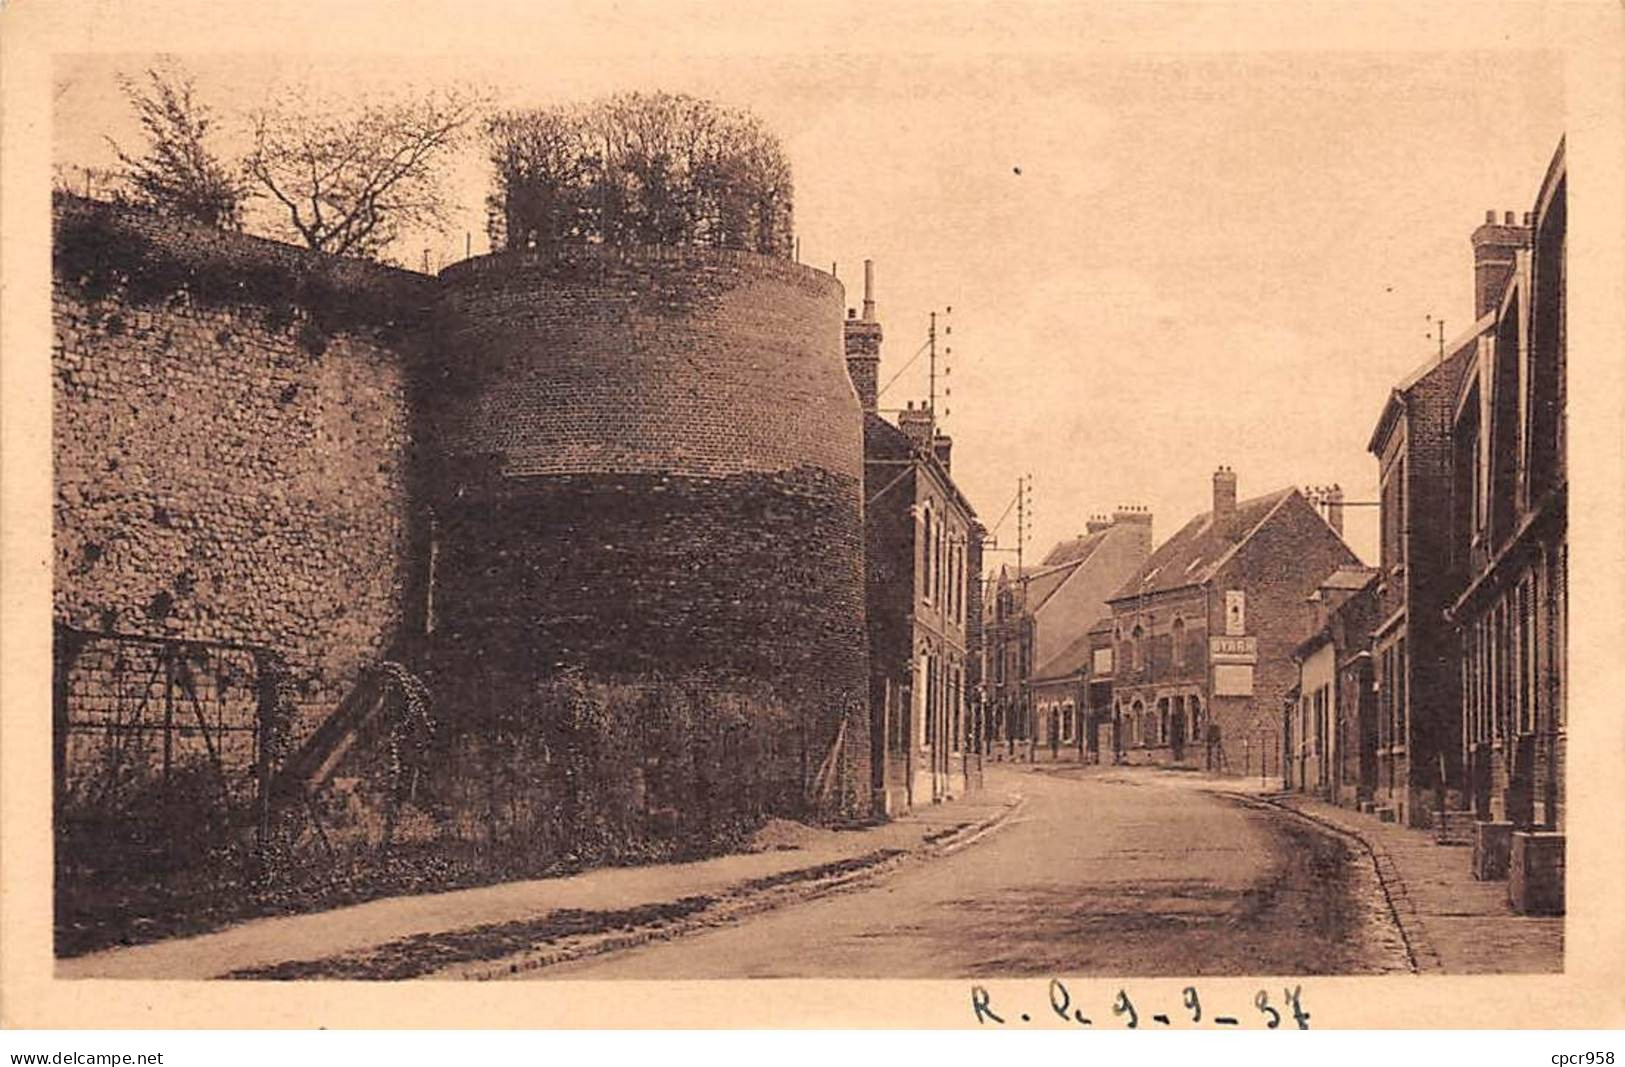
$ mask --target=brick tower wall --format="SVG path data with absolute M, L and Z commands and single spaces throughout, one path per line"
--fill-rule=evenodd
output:
M 861 414 L 842 355 L 841 285 L 827 275 L 780 260 L 733 251 L 583 247 L 482 257 L 447 268 L 437 315 L 438 362 L 427 391 L 437 501 L 436 632 L 446 648 L 523 655 L 541 674 L 576 665 L 604 678 L 694 673 L 766 683 L 792 711 L 796 731 L 779 753 L 816 792 L 819 811 L 861 813 L 868 809 L 869 753 L 863 563 Z

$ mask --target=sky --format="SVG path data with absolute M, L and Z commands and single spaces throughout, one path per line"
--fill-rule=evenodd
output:
M 1471 325 L 1471 232 L 1489 209 L 1527 211 L 1565 126 L 1562 69 L 1549 53 L 1481 35 L 1449 50 L 1350 46 L 1165 49 L 1060 38 L 977 25 L 924 27 L 913 39 L 882 23 L 815 49 L 718 32 L 714 49 L 651 50 L 647 41 L 599 36 L 577 51 L 565 41 L 538 55 L 177 53 L 222 121 L 221 150 L 240 148 L 246 111 L 300 83 L 328 101 L 456 82 L 486 86 L 502 106 L 546 105 L 635 89 L 689 92 L 755 111 L 781 137 L 794 168 L 801 259 L 841 277 L 850 307 L 861 302 L 862 260 L 875 260 L 877 311 L 885 331 L 880 380 L 889 381 L 925 341 L 929 312 L 942 311 L 943 429 L 954 437 L 953 475 L 988 526 L 1005 513 L 1021 474 L 1033 475 L 1033 553 L 1080 532 L 1090 515 L 1128 504 L 1150 508 L 1158 543 L 1208 506 L 1214 466 L 1234 467 L 1244 499 L 1287 485 L 1341 484 L 1351 502 L 1376 499 L 1376 461 L 1364 448 L 1392 385 L 1437 352 L 1436 318 L 1450 337 Z M 138 142 L 115 76 L 142 70 L 152 54 L 104 52 L 57 57 L 53 152 L 63 167 L 110 165 L 108 138 Z M 414 267 L 428 247 L 432 267 L 485 249 L 483 202 L 489 175 L 472 146 L 450 170 L 457 215 L 446 234 L 411 236 L 394 254 Z M 920 358 L 882 396 L 883 409 L 926 398 L 926 365 Z M 1348 541 L 1368 563 L 1375 556 L 1376 508 L 1349 509 Z M 995 530 L 999 546 L 1015 546 L 1014 517 Z

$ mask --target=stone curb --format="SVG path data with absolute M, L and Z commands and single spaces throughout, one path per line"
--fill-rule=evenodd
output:
M 636 929 L 586 936 L 559 944 L 538 947 L 499 959 L 460 964 L 423 976 L 427 979 L 473 980 L 478 981 L 505 979 L 575 960 L 589 958 L 728 925 L 751 915 L 851 890 L 913 862 L 924 862 L 956 853 L 998 830 L 1026 803 L 1023 796 L 1013 793 L 1003 807 L 989 816 L 926 845 L 894 854 L 872 853 L 873 861 L 825 878 L 794 881 L 728 897 L 694 915 L 672 921 L 660 921 Z
M 1410 967 L 1414 973 L 1435 974 L 1443 972 L 1442 961 L 1427 936 L 1425 927 L 1411 899 L 1405 879 L 1391 855 L 1380 840 L 1373 840 L 1355 830 L 1268 796 L 1252 794 L 1245 799 L 1288 813 L 1359 845 L 1370 857 L 1393 922 L 1403 942 Z

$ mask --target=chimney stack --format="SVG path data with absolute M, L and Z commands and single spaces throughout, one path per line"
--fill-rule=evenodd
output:
M 898 427 L 909 439 L 916 449 L 922 451 L 932 450 L 934 435 L 934 420 L 930 408 L 923 404 L 916 408 L 913 401 L 909 401 L 905 410 L 898 413 Z
M 1237 515 L 1237 481 L 1235 473 L 1227 466 L 1221 465 L 1215 472 L 1212 479 L 1213 491 L 1212 520 L 1213 527 L 1220 537 L 1233 541 L 1239 533 L 1236 529 Z
M 1134 505 L 1124 506 L 1119 505 L 1114 511 L 1110 526 L 1123 528 L 1123 533 L 1119 535 L 1129 537 L 1136 553 L 1142 560 L 1149 557 L 1152 545 L 1152 514 L 1147 507 Z
M 873 296 L 873 260 L 865 260 L 864 298 L 861 319 L 850 307 L 844 326 L 845 352 L 849 375 L 863 410 L 867 412 L 876 412 L 878 404 L 878 367 L 883 336 L 881 326 L 875 319 L 875 308 Z
M 1472 233 L 1471 242 L 1474 254 L 1475 288 L 1475 318 L 1481 317 L 1498 306 L 1515 267 L 1517 251 L 1531 248 L 1531 227 L 1517 224 L 1515 212 L 1506 211 L 1503 224 L 1497 224 L 1495 211 L 1486 211 L 1485 222 Z
M 1339 484 L 1335 484 L 1324 491 L 1324 500 L 1326 507 L 1326 518 L 1328 523 L 1341 539 L 1344 534 L 1344 494 Z
M 943 469 L 945 473 L 951 473 L 951 458 L 952 440 L 950 436 L 940 433 L 936 433 L 932 441 L 932 448 L 934 456 Z
M 1086 531 L 1088 535 L 1092 535 L 1109 528 L 1112 524 L 1112 520 L 1103 515 L 1090 516 L 1086 524 Z

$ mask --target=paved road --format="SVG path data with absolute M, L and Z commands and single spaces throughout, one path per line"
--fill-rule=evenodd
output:
M 538 979 L 812 977 L 928 978 L 1072 974 L 1156 975 L 1368 973 L 1380 968 L 1359 862 L 1339 840 L 1310 831 L 1298 820 L 1205 792 L 1176 775 L 1107 768 L 1073 768 L 1063 774 L 997 765 L 989 775 L 989 788 L 1020 791 L 1028 802 L 1011 822 L 979 843 L 948 857 L 905 868 L 853 891 L 751 917 L 734 926 L 532 973 Z

